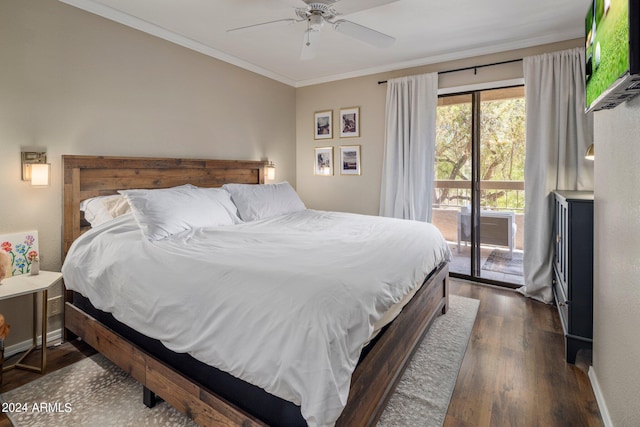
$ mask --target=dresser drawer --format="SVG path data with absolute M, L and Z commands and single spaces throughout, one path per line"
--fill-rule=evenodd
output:
M 556 304 L 557 305 L 561 321 L 564 333 L 567 334 L 569 330 L 569 315 L 568 311 L 569 309 L 568 305 L 569 303 L 565 293 L 563 289 L 562 282 L 558 280 L 557 276 L 554 275 L 553 284 L 553 288 Z
M 554 270 L 554 276 L 553 280 L 554 282 L 554 286 L 556 286 L 561 290 L 565 303 L 568 299 L 569 292 L 566 280 L 564 280 L 563 275 L 556 270 L 555 272 Z

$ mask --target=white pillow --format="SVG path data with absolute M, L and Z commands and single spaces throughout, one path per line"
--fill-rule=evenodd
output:
M 289 183 L 285 181 L 277 184 L 226 184 L 222 187 L 229 192 L 233 201 L 237 207 L 240 218 L 245 221 L 251 221 L 259 219 L 263 219 L 294 212 L 300 211 L 306 209 L 304 204 Z
M 84 217 L 91 225 L 94 228 L 110 220 L 125 214 L 131 212 L 131 208 L 129 203 L 123 195 L 115 194 L 116 195 L 100 196 L 87 199 L 80 202 L 80 210 L 84 212 Z M 197 188 L 190 184 L 186 184 L 172 188 Z
M 236 213 L 236 208 L 231 200 L 228 192 L 218 188 L 194 188 L 176 187 L 176 188 L 145 190 L 122 190 L 118 192 L 125 196 L 132 208 L 134 216 L 146 238 L 151 241 L 162 239 L 183 231 L 196 228 L 232 225 L 241 222 Z
M 109 196 L 101 196 L 95 197 L 81 201 L 80 206 L 80 210 L 84 212 L 84 218 L 90 223 L 92 227 L 96 227 L 108 221 L 131 211 L 130 205 L 122 195 L 111 195 Z

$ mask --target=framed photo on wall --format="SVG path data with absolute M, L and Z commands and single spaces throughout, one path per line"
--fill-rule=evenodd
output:
M 351 107 L 349 108 L 344 108 L 340 109 L 340 137 L 360 137 L 360 127 L 359 123 L 360 119 L 359 111 L 359 107 Z
M 314 175 L 327 176 L 333 176 L 333 147 L 316 147 L 314 150 Z
M 314 120 L 315 128 L 314 139 L 333 139 L 332 114 L 332 110 L 327 110 L 314 113 Z
M 340 146 L 340 175 L 361 175 L 361 166 L 360 145 L 354 145 L 350 146 Z

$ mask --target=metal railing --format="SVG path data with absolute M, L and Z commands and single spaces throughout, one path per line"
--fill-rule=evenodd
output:
M 507 181 L 485 180 L 480 182 L 480 197 L 482 209 L 505 210 L 517 212 L 524 212 L 524 181 Z M 471 181 L 461 180 L 434 180 L 434 208 L 459 208 L 471 204 Z

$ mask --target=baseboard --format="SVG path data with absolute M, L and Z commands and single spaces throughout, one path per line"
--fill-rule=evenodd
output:
M 14 344 L 5 348 L 4 357 L 6 359 L 14 355 L 28 350 L 32 345 L 32 339 L 28 339 L 19 343 Z M 62 339 L 62 329 L 56 329 L 58 330 L 51 331 L 47 333 L 47 343 L 50 344 Z M 42 340 L 41 335 L 37 335 L 37 344 L 41 345 Z
M 591 366 L 588 371 L 588 376 L 590 380 L 593 391 L 600 411 L 603 422 L 605 427 L 614 427 L 610 417 L 603 395 L 598 382 L 594 368 Z

